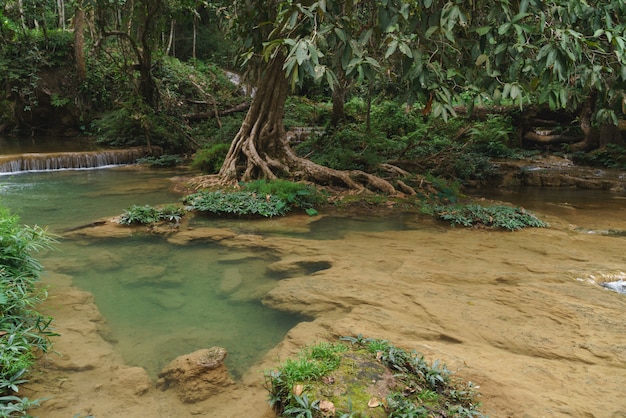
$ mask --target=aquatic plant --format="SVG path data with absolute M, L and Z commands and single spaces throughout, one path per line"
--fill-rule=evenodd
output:
M 432 416 L 465 417 L 482 417 L 477 400 L 476 386 L 471 382 L 466 383 L 457 378 L 439 360 L 429 363 L 421 355 L 398 348 L 384 340 L 359 337 L 341 337 L 342 342 L 334 343 L 323 342 L 303 349 L 296 359 L 288 359 L 275 370 L 265 373 L 266 388 L 269 392 L 269 404 L 282 417 L 309 417 L 314 418 L 327 416 L 410 417 L 424 418 Z

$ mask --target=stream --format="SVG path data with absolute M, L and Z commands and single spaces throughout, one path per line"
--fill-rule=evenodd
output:
M 312 341 L 359 334 L 384 338 L 444 360 L 453 368 L 480 385 L 487 414 L 494 417 L 624 416 L 623 389 L 626 385 L 625 297 L 601 287 L 602 283 L 626 279 L 626 197 L 623 192 L 526 188 L 492 192 L 484 196 L 526 207 L 550 223 L 550 228 L 510 232 L 459 229 L 410 214 L 376 217 L 301 217 L 255 221 L 197 218 L 189 227 L 231 230 L 244 239 L 263 239 L 267 246 L 233 247 L 202 243 L 175 246 L 158 237 L 137 235 L 124 239 L 61 239 L 55 250 L 42 253 L 40 258 L 48 272 L 42 280 L 53 287 L 60 276 L 69 277 L 74 285 L 91 293 L 106 324 L 100 331 L 126 365 L 141 367 L 154 380 L 160 369 L 178 355 L 219 344 L 228 350 L 227 367 L 242 385 L 196 407 L 168 401 L 161 391 L 129 395 L 126 384 L 97 383 L 116 381 L 121 365 L 111 369 L 95 360 L 91 369 L 50 373 L 36 395 L 54 397 L 42 416 L 63 417 L 89 413 L 99 417 L 137 416 L 269 417 L 259 372 Z M 170 192 L 170 178 L 183 173 L 175 170 L 149 170 L 126 167 L 110 169 L 17 174 L 0 178 L 0 202 L 18 213 L 24 223 L 46 225 L 57 235 L 100 218 L 115 216 L 132 205 L 175 203 L 180 197 Z M 327 266 L 293 277 L 273 273 L 267 266 L 279 262 L 299 264 L 305 262 Z M 59 386 L 48 379 L 64 379 Z

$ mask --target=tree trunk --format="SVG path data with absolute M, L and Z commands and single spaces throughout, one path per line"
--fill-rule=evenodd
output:
M 84 35 L 85 13 L 82 4 L 77 4 L 76 7 L 74 19 L 74 53 L 76 69 L 79 83 L 83 84 L 86 80 L 86 66 L 84 52 Z
M 571 145 L 570 150 L 573 151 L 588 151 L 598 146 L 597 132 L 593 128 L 591 119 L 597 97 L 597 93 L 592 93 L 585 102 L 579 116 L 580 128 L 584 135 L 584 139 L 577 143 Z
M 287 97 L 288 83 L 282 68 L 283 60 L 276 57 L 269 64 L 260 78 L 257 91 L 239 131 L 233 141 L 219 174 L 225 180 L 240 179 L 244 181 L 260 178 L 276 179 L 273 169 L 283 169 L 282 165 L 275 163 L 274 158 L 283 159 L 285 155 L 286 138 L 283 120 L 284 114 L 284 105 Z M 270 164 L 276 166 L 271 168 Z M 239 173 L 243 170 L 243 174 Z
M 218 175 L 224 183 L 262 179 L 274 180 L 279 176 L 300 180 L 312 181 L 319 184 L 340 186 L 359 190 L 370 189 L 390 194 L 395 193 L 395 188 L 384 179 L 357 170 L 341 171 L 318 165 L 295 154 L 289 145 L 284 126 L 284 107 L 288 92 L 288 80 L 283 69 L 284 57 L 278 55 L 269 62 L 265 70 L 261 75 L 256 93 L 240 129 L 234 139 Z
M 346 97 L 347 84 L 345 80 L 345 73 L 341 67 L 337 71 L 337 77 L 338 81 L 334 87 L 332 94 L 332 104 L 331 125 L 337 127 L 345 118 L 345 108 L 344 108 Z

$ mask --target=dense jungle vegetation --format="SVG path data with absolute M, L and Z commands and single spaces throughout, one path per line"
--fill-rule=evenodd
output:
M 475 206 L 451 209 L 445 205 L 456 202 L 459 188 L 494 182 L 493 158 L 514 159 L 548 151 L 570 156 L 576 163 L 626 169 L 625 125 L 626 101 L 626 3 L 622 1 L 454 0 L 281 1 L 95 0 L 5 0 L 0 7 L 0 134 L 20 137 L 36 135 L 88 136 L 107 147 L 160 146 L 166 155 L 144 161 L 157 166 L 189 162 L 193 168 L 218 177 L 221 184 L 287 179 L 338 188 L 381 193 L 428 196 L 432 201 L 429 211 L 459 225 L 500 216 Z M 32 402 L 14 396 L 33 360 L 30 344 L 45 350 L 46 321 L 31 312 L 31 300 L 10 301 L 10 294 L 17 286 L 32 294 L 38 266 L 31 258 L 30 249 L 47 242 L 39 229 L 20 230 L 11 214 L 2 212 L 2 259 L 0 297 L 3 323 L 0 333 L 2 415 L 20 412 Z M 149 208 L 133 208 L 125 213 L 125 223 L 181 216 L 177 208 L 158 213 Z M 215 195 L 202 194 L 188 198 L 191 209 L 202 210 L 214 204 Z M 516 213 L 504 214 L 502 228 L 517 229 Z M 257 209 L 271 215 L 285 211 L 285 201 L 277 201 L 275 206 Z M 311 211 L 311 201 L 287 202 Z

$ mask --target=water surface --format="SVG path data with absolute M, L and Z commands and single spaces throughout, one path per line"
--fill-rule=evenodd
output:
M 284 337 L 285 333 L 302 318 L 269 309 L 260 303 L 263 294 L 274 286 L 276 278 L 266 273 L 266 265 L 276 259 L 271 254 L 259 251 L 240 251 L 223 247 L 204 245 L 181 246 L 168 243 L 160 237 L 138 236 L 131 239 L 112 239 L 88 241 L 61 240 L 54 251 L 40 257 L 47 270 L 71 275 L 75 285 L 94 294 L 96 303 L 108 325 L 107 338 L 114 342 L 128 364 L 144 367 L 154 377 L 163 366 L 177 356 L 216 345 L 228 349 L 227 365 L 235 377 L 243 373 Z M 101 218 L 114 216 L 133 205 L 153 205 L 177 202 L 180 197 L 170 191 L 170 177 L 179 173 L 171 170 L 143 170 L 128 168 L 30 173 L 2 177 L 0 181 L 0 202 L 19 214 L 24 224 L 47 226 L 51 232 L 58 234 Z

